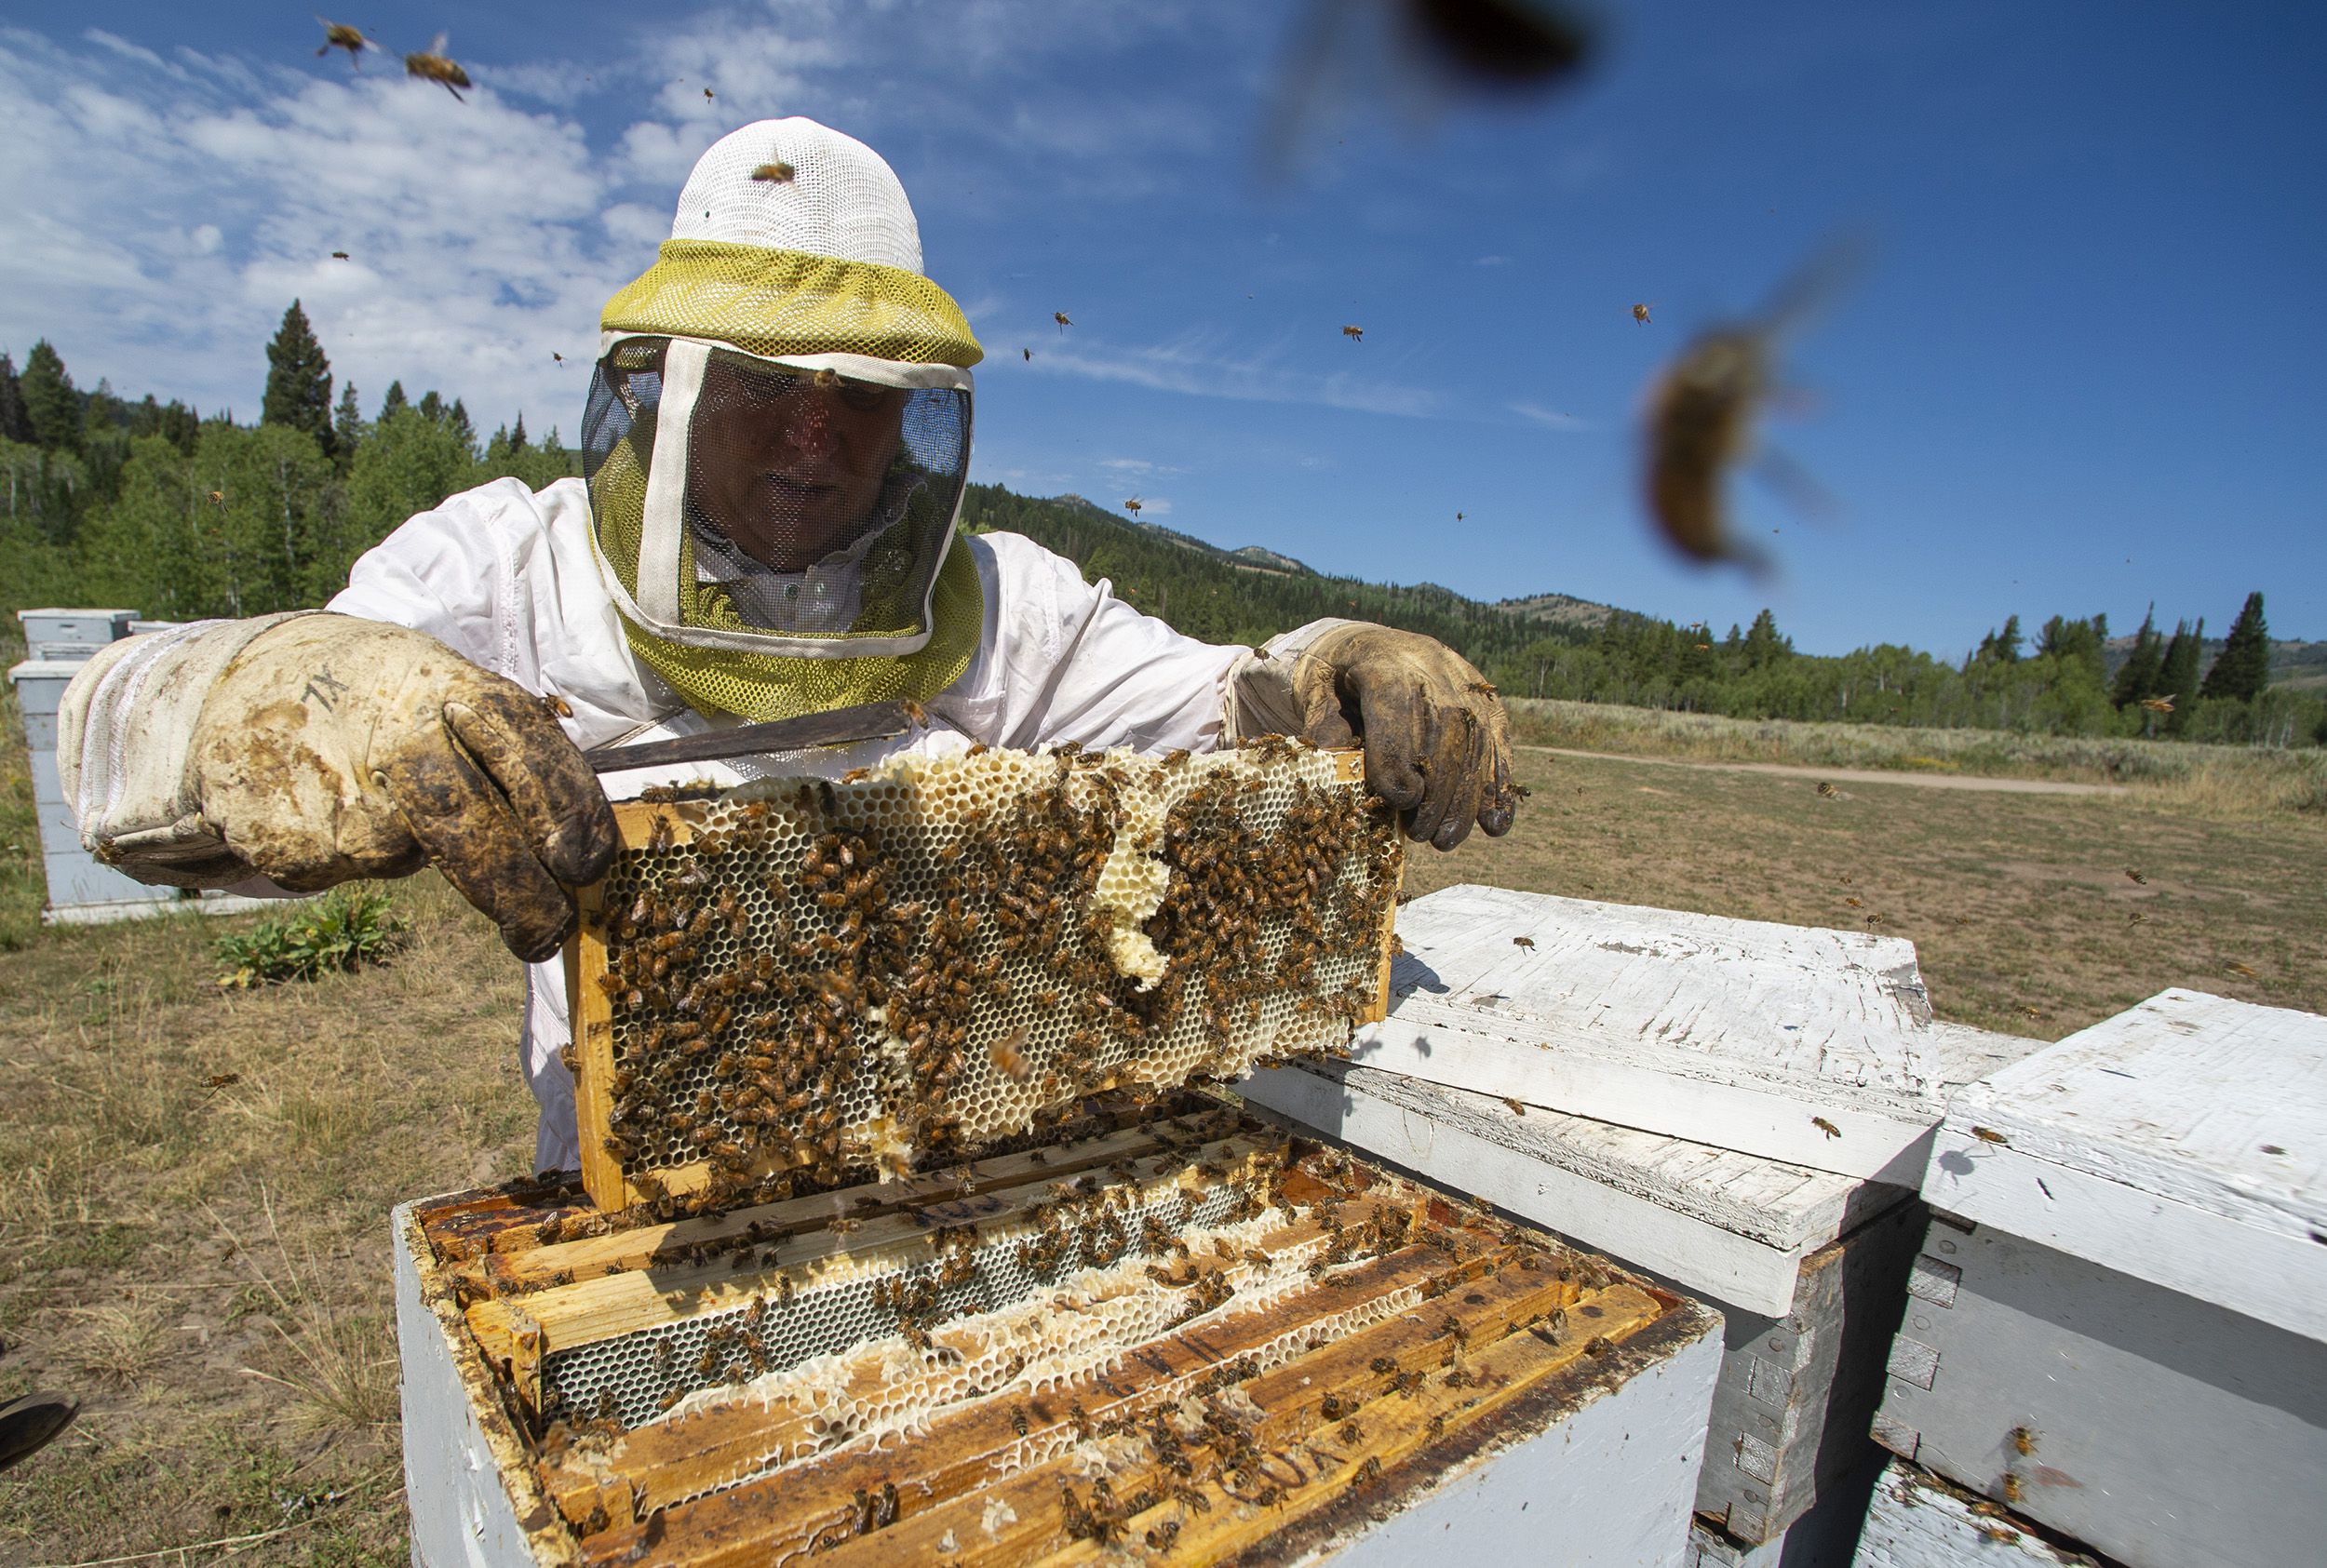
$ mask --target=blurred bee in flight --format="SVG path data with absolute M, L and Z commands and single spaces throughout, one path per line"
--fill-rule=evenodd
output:
M 459 89 L 474 86 L 464 70 L 444 53 L 448 41 L 446 34 L 438 34 L 428 50 L 406 55 L 405 61 L 408 75 L 439 83 L 459 101 L 463 102 Z
M 367 38 L 356 26 L 331 21 L 317 15 L 316 20 L 326 28 L 326 42 L 316 49 L 316 58 L 321 58 L 334 48 L 343 49 L 349 54 L 351 69 L 358 69 L 361 52 L 367 48 L 377 49 L 381 47 Z
M 1361 101 L 1398 100 L 1425 114 L 1460 96 L 1515 99 L 1557 89 L 1576 80 L 1596 54 L 1599 31 L 1573 6 L 1559 0 L 1310 0 L 1295 25 L 1281 83 L 1262 132 L 1263 170 L 1281 175 L 1291 163 L 1319 99 L 1325 96 Z M 1363 81 L 1369 68 L 1381 82 Z
M 1775 355 L 1782 342 L 1831 300 L 1859 265 L 1863 248 L 1854 242 L 1830 246 L 1793 276 L 1758 318 L 1714 327 L 1696 337 L 1661 374 L 1650 389 L 1646 415 L 1646 497 L 1651 518 L 1674 548 L 1700 563 L 1736 560 L 1756 570 L 1767 570 L 1767 558 L 1731 529 L 1726 492 L 1728 472 L 1755 454 L 1753 423 L 1775 385 Z M 1765 477 L 1791 493 L 1797 503 L 1816 510 L 1823 497 L 1814 482 L 1776 453 L 1763 452 L 1756 465 Z

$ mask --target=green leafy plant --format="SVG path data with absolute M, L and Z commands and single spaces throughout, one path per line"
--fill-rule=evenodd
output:
M 222 987 L 243 988 L 294 980 L 313 980 L 327 972 L 354 971 L 365 963 L 383 963 L 407 942 L 410 922 L 383 890 L 358 887 L 339 889 L 262 921 L 246 934 L 221 937 L 214 947 L 222 966 L 217 981 Z

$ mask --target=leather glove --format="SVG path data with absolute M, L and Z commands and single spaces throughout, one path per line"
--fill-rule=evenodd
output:
M 1271 644 L 1270 654 L 1239 674 L 1237 740 L 1251 739 L 1289 709 L 1301 738 L 1324 746 L 1364 744 L 1366 784 L 1397 811 L 1408 838 L 1446 851 L 1462 841 L 1474 823 L 1492 838 L 1508 832 L 1517 807 L 1507 713 L 1500 697 L 1476 668 L 1442 643 L 1421 635 L 1367 623 L 1343 622 L 1298 631 Z
M 190 757 L 202 812 L 239 860 L 289 891 L 312 891 L 358 878 L 403 877 L 433 863 L 470 903 L 497 923 L 504 942 L 521 960 L 543 961 L 556 953 L 578 918 L 567 885 L 585 885 L 603 876 L 617 844 L 612 812 L 592 771 L 538 697 L 469 663 L 436 638 L 410 628 L 325 613 L 289 620 L 261 634 L 229 664 L 202 704 Z

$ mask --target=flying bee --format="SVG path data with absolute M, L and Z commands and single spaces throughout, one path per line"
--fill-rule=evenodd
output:
M 715 94 L 712 88 L 706 87 L 702 91 L 706 101 L 715 101 Z
M 206 493 L 206 498 L 215 506 L 222 510 L 225 504 L 226 499 L 223 491 L 219 489 L 211 489 Z
M 1986 1127 L 1975 1125 L 1971 1130 L 1973 1136 L 1981 1141 L 1999 1146 L 2010 1146 L 2005 1135 Z
M 331 258 L 337 260 L 350 260 L 350 253 L 343 250 L 336 250 L 331 253 Z
M 795 168 L 787 161 L 775 160 L 760 164 L 754 169 L 751 178 L 756 181 L 777 183 L 788 183 L 796 177 Z
M 405 62 L 409 76 L 438 82 L 458 101 L 464 101 L 458 89 L 474 86 L 462 66 L 444 54 L 448 35 L 439 33 L 428 50 L 406 55 Z
M 1822 781 L 1817 786 L 1816 792 L 1820 797 L 1827 798 L 1834 798 L 1837 797 L 1839 792 L 1835 784 L 1828 781 Z
M 1353 342 L 1362 342 L 1364 331 L 1362 327 L 1354 325 L 1346 325 L 1340 328 L 1342 335 Z
M 1144 503 L 1139 498 L 1134 497 L 1125 500 L 1123 504 L 1125 510 L 1137 518 L 1143 508 Z
M 2162 715 L 2171 715 L 2174 710 L 2175 694 L 2166 694 L 2141 699 L 2139 704 L 2143 708 L 2154 714 Z
M 1834 1123 L 1825 1118 L 1813 1116 L 1811 1119 L 1812 1125 L 1823 1132 L 1829 1140 L 1841 1137 L 1841 1130 Z
M 1073 324 L 1070 317 L 1063 311 L 1054 312 L 1054 318 L 1057 325 L 1062 336 L 1065 328 Z
M 2146 885 L 2148 881 L 2147 876 L 2136 868 L 2127 867 L 2123 874 L 2137 885 Z
M 1532 938 L 1525 935 L 1518 935 L 1512 939 L 1513 945 L 1532 950 L 1536 945 Z
M 326 28 L 326 42 L 315 50 L 316 58 L 321 58 L 334 48 L 343 48 L 350 55 L 351 70 L 359 68 L 360 53 L 367 48 L 377 50 L 380 47 L 363 34 L 359 29 L 352 25 L 334 22 L 317 16 L 316 20 Z
M 1774 354 L 1780 341 L 1835 292 L 1855 261 L 1851 248 L 1841 246 L 1819 257 L 1781 288 L 1775 302 L 1757 319 L 1712 328 L 1698 337 L 1662 372 L 1649 393 L 1646 422 L 1646 492 L 1650 517 L 1675 549 L 1701 564 L 1735 560 L 1757 570 L 1766 564 L 1731 529 L 1724 493 L 1727 473 L 1753 454 L 1753 424 L 1775 382 Z M 1764 456 L 1764 471 L 1807 499 L 1817 495 L 1813 484 L 1773 456 Z

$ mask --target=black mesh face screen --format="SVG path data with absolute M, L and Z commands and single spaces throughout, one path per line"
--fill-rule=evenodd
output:
M 948 495 L 958 487 L 966 458 L 966 395 L 950 389 L 907 389 L 841 377 L 831 371 L 786 371 L 739 355 L 715 354 L 706 368 L 691 422 L 687 501 L 690 522 L 751 560 L 776 572 L 800 572 L 901 520 L 906 498 L 918 489 Z M 897 542 L 918 556 L 926 541 Z

